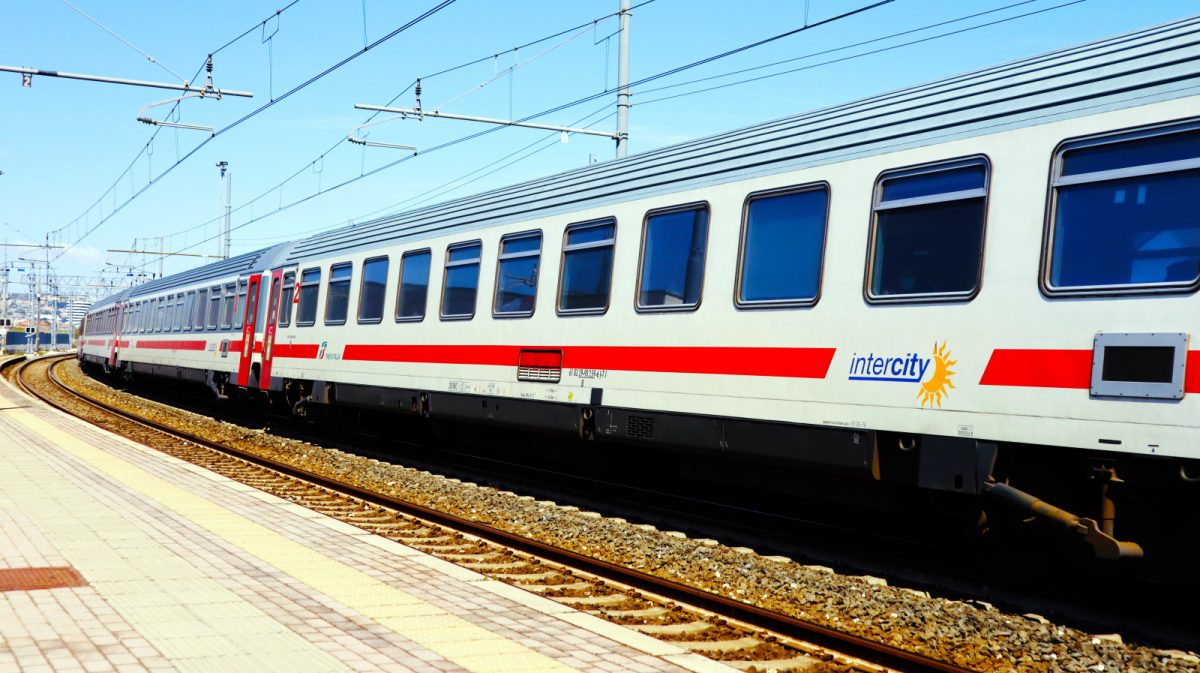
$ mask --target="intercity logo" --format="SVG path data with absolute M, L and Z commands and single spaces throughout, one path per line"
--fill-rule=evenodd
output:
M 951 369 L 958 361 L 950 359 L 950 352 L 944 341 L 940 346 L 935 342 L 930 356 L 924 358 L 914 351 L 900 356 L 867 354 L 862 356 L 855 352 L 851 357 L 848 380 L 865 381 L 909 382 L 921 384 L 917 395 L 923 408 L 927 403 L 931 408 L 935 403 L 940 409 L 942 398 L 949 395 L 948 390 L 955 387 L 950 379 L 956 373 Z M 932 374 L 927 375 L 932 367 Z
M 316 359 L 324 359 L 327 346 L 327 341 L 323 341 L 320 346 L 318 354 Z

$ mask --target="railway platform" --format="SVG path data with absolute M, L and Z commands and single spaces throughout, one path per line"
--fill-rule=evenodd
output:
M 146 671 L 244 672 L 409 671 L 428 673 L 467 671 L 475 673 L 733 671 L 722 664 L 483 576 L 118 437 L 40 404 L 0 381 L 0 672 L 43 673 L 59 671 L 96 673 Z

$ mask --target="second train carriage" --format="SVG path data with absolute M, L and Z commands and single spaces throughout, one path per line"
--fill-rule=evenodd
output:
M 293 406 L 346 405 L 429 417 L 555 431 L 605 441 L 734 454 L 940 492 L 990 495 L 1080 531 L 1102 557 L 1139 556 L 1138 544 L 1116 542 L 1119 531 L 1169 544 L 1195 545 L 1200 475 L 1200 353 L 1189 339 L 1200 327 L 1200 19 L 1189 19 L 321 234 L 146 284 L 97 304 L 89 316 L 80 357 L 129 371 L 203 380 L 222 395 L 238 388 L 267 391 Z M 1085 516 L 1047 510 L 1018 488 Z

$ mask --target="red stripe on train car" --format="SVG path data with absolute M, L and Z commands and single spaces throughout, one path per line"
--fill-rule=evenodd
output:
M 319 350 L 319 345 L 315 344 L 297 344 L 275 343 L 271 357 L 272 359 L 279 358 L 309 359 L 315 358 Z
M 1081 389 L 1090 389 L 1093 351 L 1089 350 L 994 349 L 980 381 L 980 385 Z M 1200 351 L 1188 351 L 1184 386 L 1185 392 L 1194 393 L 1200 392 Z
M 240 340 L 235 341 L 231 341 L 229 345 L 229 352 L 240 352 L 244 342 Z M 263 353 L 263 343 L 260 341 L 256 341 L 253 348 L 253 353 Z
M 825 378 L 836 348 L 710 347 L 656 347 L 622 346 L 536 347 L 476 345 L 346 345 L 343 355 L 344 360 L 506 366 L 518 366 L 521 350 L 562 350 L 562 367 L 568 368 L 675 373 L 691 373 L 810 378 Z
M 137 348 L 154 349 L 187 350 L 191 351 L 196 350 L 205 350 L 207 346 L 207 341 L 185 340 L 139 340 L 136 344 Z

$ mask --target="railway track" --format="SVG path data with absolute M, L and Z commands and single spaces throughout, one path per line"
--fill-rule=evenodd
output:
M 1180 591 L 1192 597 L 1191 588 L 1174 587 L 1171 602 L 1157 583 L 1101 573 L 1096 566 L 1060 568 L 1033 582 L 993 577 L 980 570 L 979 550 L 924 540 L 918 542 L 880 527 L 869 531 L 859 528 L 850 536 L 830 522 L 815 521 L 766 506 L 707 497 L 702 489 L 664 490 L 622 482 L 617 474 L 602 475 L 542 462 L 553 454 L 537 454 L 537 461 L 511 453 L 517 446 L 493 433 L 480 445 L 458 444 L 456 438 L 397 436 L 394 426 L 380 427 L 347 437 L 344 431 L 330 432 L 318 423 L 301 422 L 258 405 L 245 409 L 175 388 L 150 385 L 143 379 L 135 392 L 124 393 L 199 415 L 217 417 L 247 428 L 269 427 L 269 434 L 384 463 L 405 466 L 469 484 L 486 484 L 500 491 L 515 491 L 544 501 L 650 524 L 662 530 L 686 531 L 691 539 L 716 539 L 727 547 L 751 549 L 767 559 L 785 557 L 812 568 L 833 568 L 838 575 L 856 576 L 918 592 L 1051 622 L 1154 647 L 1196 650 L 1196 621 L 1173 607 L 1183 603 Z M 627 462 L 617 458 L 613 463 L 628 469 Z
M 59 409 L 151 447 L 356 526 L 513 585 L 747 671 L 929 671 L 960 672 L 968 669 L 734 600 L 533 539 L 408 502 L 179 430 L 164 427 L 87 397 L 67 386 L 53 371 L 66 357 L 4 363 L 7 375 L 26 392 Z

